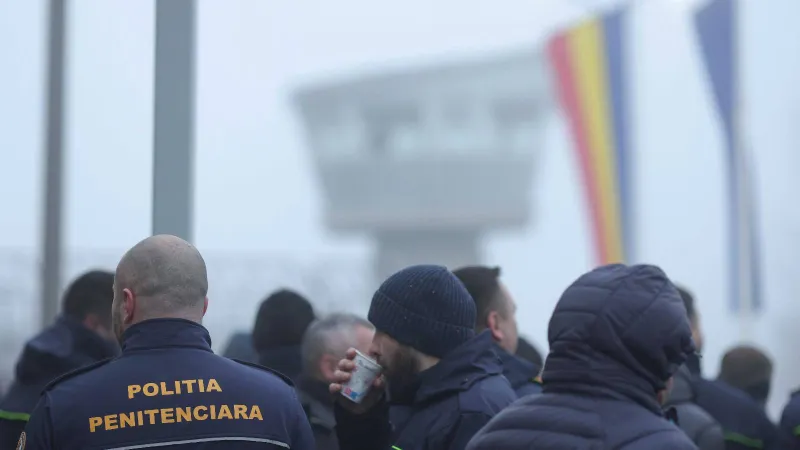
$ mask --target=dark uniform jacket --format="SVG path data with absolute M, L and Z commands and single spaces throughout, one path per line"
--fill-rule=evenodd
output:
M 726 450 L 746 450 L 753 449 L 776 450 L 785 450 L 786 446 L 782 435 L 777 426 L 770 421 L 762 407 L 745 393 L 719 380 L 711 380 L 695 377 L 693 385 L 696 394 L 695 402 L 715 418 L 722 426 L 726 441 Z
M 314 380 L 301 375 L 299 378 L 297 387 L 301 402 L 309 421 L 315 440 L 317 450 L 339 450 L 335 429 L 336 422 L 333 410 L 333 400 L 328 390 L 329 384 Z
M 25 430 L 26 449 L 97 450 L 153 448 L 182 450 L 251 449 L 275 449 L 314 450 L 314 445 L 310 428 L 292 385 L 288 380 L 261 367 L 248 365 L 215 355 L 211 350 L 209 334 L 202 325 L 181 319 L 154 319 L 133 325 L 124 333 L 121 356 L 69 374 L 51 383 L 46 389 Z
M 112 357 L 118 353 L 118 348 L 115 343 L 106 340 L 87 328 L 77 320 L 66 316 L 61 316 L 50 326 L 27 342 L 16 365 L 14 382 L 0 403 L 0 449 L 11 449 L 15 447 L 31 412 L 37 404 L 42 390 L 49 383 L 60 376 L 78 368 Z
M 533 363 L 529 362 L 507 352 L 498 346 L 495 346 L 495 351 L 503 364 L 503 374 L 508 380 L 518 397 L 522 397 L 527 395 L 541 393 L 541 385 L 536 380 L 540 370 Z
M 761 406 L 745 393 L 719 380 L 712 380 L 703 378 L 700 369 L 699 357 L 693 356 L 687 361 L 687 365 L 692 373 L 692 387 L 695 393 L 695 403 L 706 411 L 721 425 L 725 437 L 727 450 L 748 450 L 753 449 L 776 450 L 785 450 L 787 445 L 783 436 L 776 425 L 772 423 Z
M 557 305 L 549 323 L 550 350 L 542 373 L 543 393 L 524 397 L 499 414 L 472 439 L 468 450 L 691 450 L 697 448 L 684 433 L 665 417 L 656 397 L 673 365 L 665 355 L 682 355 L 693 349 L 690 329 L 682 301 L 674 289 L 665 289 L 668 282 L 660 271 L 649 266 L 625 269 L 621 266 L 606 266 L 582 276 L 565 291 Z M 652 355 L 651 365 L 645 366 L 646 355 Z M 658 377 L 652 373 L 657 366 L 663 372 Z
M 687 367 L 683 366 L 674 377 L 673 387 L 669 394 L 669 399 L 665 406 L 674 408 L 677 413 L 678 425 L 701 450 L 726 450 L 726 445 L 722 428 L 711 415 L 694 403 L 695 395 L 692 385 L 692 376 Z
M 363 415 L 350 414 L 337 404 L 335 408 L 339 445 L 342 450 L 463 450 L 471 437 L 497 413 L 517 399 L 502 371 L 501 363 L 493 349 L 494 345 L 490 333 L 484 332 L 449 353 L 433 367 L 419 374 L 415 381 L 404 387 L 392 389 L 391 406 L 384 402 Z
M 780 423 L 781 430 L 787 443 L 787 450 L 800 450 L 800 390 L 792 393 L 789 402 L 783 410 Z

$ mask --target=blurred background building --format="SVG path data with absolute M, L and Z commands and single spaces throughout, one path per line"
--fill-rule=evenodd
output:
M 629 150 L 634 156 L 630 181 L 635 186 L 629 240 L 636 253 L 628 260 L 654 262 L 695 293 L 708 339 L 703 360 L 707 374 L 716 374 L 723 350 L 745 338 L 767 349 L 776 360 L 776 378 L 770 406 L 773 415 L 800 383 L 800 364 L 793 358 L 799 319 L 796 249 L 800 217 L 788 202 L 797 192 L 800 59 L 800 31 L 795 23 L 800 7 L 795 0 L 742 1 L 737 37 L 744 123 L 760 240 L 761 284 L 763 308 L 747 317 L 750 332 L 744 337 L 730 281 L 730 224 L 728 138 L 697 35 L 697 14 L 710 2 L 682 0 L 615 1 L 517 0 L 500 3 L 409 0 L 391 5 L 360 0 L 271 2 L 230 0 L 198 3 L 195 23 L 194 158 L 188 170 L 194 177 L 193 240 L 208 258 L 211 304 L 206 321 L 218 349 L 235 330 L 250 328 L 257 303 L 272 289 L 285 286 L 304 292 L 321 310 L 346 309 L 364 313 L 377 277 L 412 260 L 431 259 L 451 264 L 478 261 L 502 265 L 505 280 L 516 297 L 521 331 L 544 349 L 548 317 L 556 298 L 568 283 L 598 262 L 597 215 L 591 212 L 586 175 L 579 162 L 574 127 L 555 86 L 549 48 L 554 38 L 593 20 L 596 34 L 606 14 L 626 5 L 623 24 Z M 63 251 L 62 284 L 83 270 L 95 267 L 113 268 L 123 251 L 152 231 L 155 50 L 155 1 L 75 0 L 68 2 L 65 79 Z M 9 377 L 18 349 L 39 327 L 40 258 L 43 190 L 47 1 L 0 0 L 0 293 L 0 379 Z
M 553 112 L 545 59 L 538 51 L 523 51 L 480 61 L 457 62 L 312 86 L 299 91 L 296 97 L 323 190 L 325 225 L 334 232 L 366 231 L 376 240 L 374 271 L 379 281 L 401 268 L 420 262 L 437 263 L 452 267 L 483 262 L 481 239 L 486 232 L 527 226 L 532 206 L 531 192 L 536 157 L 543 145 L 547 119 Z

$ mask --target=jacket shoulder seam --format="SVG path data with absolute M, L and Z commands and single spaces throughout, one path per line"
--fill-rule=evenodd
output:
M 287 376 L 283 374 L 276 370 L 254 363 L 246 361 L 233 358 L 230 358 L 231 360 L 243 365 L 249 366 L 263 371 L 268 372 L 276 376 L 287 384 L 291 387 L 295 386 L 292 380 Z

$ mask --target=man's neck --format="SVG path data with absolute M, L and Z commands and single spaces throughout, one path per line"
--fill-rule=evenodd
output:
M 133 323 L 137 323 L 154 319 L 181 319 L 191 321 L 200 324 L 202 324 L 203 315 L 194 313 L 190 311 L 181 310 L 183 311 L 177 311 L 167 312 L 161 311 L 145 312 L 135 319 Z

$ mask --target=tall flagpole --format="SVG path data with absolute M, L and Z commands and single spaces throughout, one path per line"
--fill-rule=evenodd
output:
M 752 225 L 751 220 L 756 220 L 751 213 L 752 203 L 751 183 L 748 164 L 750 163 L 747 141 L 746 127 L 744 70 L 742 45 L 743 17 L 739 0 L 727 0 L 732 2 L 733 21 L 732 44 L 733 58 L 733 80 L 734 104 L 732 134 L 733 157 L 735 166 L 737 197 L 737 219 L 739 223 L 737 241 L 739 251 L 737 264 L 739 305 L 739 337 L 742 342 L 751 342 L 754 337 L 754 304 L 752 284 L 752 259 L 755 255 L 751 254 Z
M 193 219 L 194 120 L 195 54 L 195 27 L 196 5 L 195 0 L 156 1 L 156 31 L 154 101 L 154 131 L 152 234 L 173 234 L 190 242 L 193 237 L 192 223 Z
M 61 277 L 62 247 L 63 158 L 64 86 L 65 81 L 66 15 L 66 0 L 50 0 L 49 4 L 47 61 L 46 70 L 46 130 L 44 164 L 44 193 L 41 255 L 40 304 L 40 325 L 44 327 L 50 324 L 58 313 L 58 305 Z

